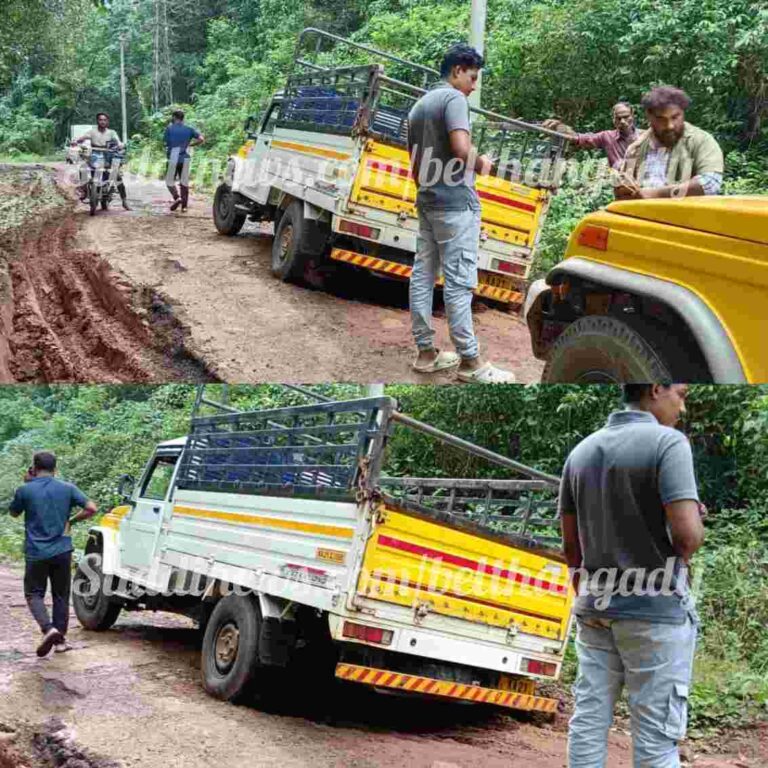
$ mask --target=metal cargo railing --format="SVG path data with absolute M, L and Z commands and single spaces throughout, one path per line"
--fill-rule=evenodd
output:
M 338 498 L 354 498 L 358 487 L 360 467 L 365 458 L 380 455 L 389 412 L 395 403 L 389 398 L 382 397 L 321 404 L 193 417 L 189 436 L 181 459 L 177 482 L 180 489 L 275 495 L 320 495 Z

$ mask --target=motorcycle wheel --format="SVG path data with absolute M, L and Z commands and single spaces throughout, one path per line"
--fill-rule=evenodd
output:
M 89 194 L 90 214 L 91 216 L 95 215 L 97 209 L 98 203 L 98 187 L 92 180 L 89 185 Z

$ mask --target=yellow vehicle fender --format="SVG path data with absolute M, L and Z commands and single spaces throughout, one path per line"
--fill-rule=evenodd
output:
M 700 297 L 688 289 L 673 282 L 633 272 L 575 256 L 561 262 L 551 269 L 546 278 L 546 284 L 550 286 L 561 283 L 566 276 L 573 276 L 589 282 L 624 291 L 663 303 L 678 316 L 687 327 L 700 349 L 715 383 L 746 383 L 747 379 L 740 359 L 731 337 L 715 314 Z M 545 289 L 539 286 L 537 294 L 531 297 L 531 307 L 541 298 Z M 525 306 L 528 311 L 528 299 Z

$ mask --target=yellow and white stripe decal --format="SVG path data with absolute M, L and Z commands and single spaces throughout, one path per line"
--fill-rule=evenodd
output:
M 556 712 L 559 703 L 557 699 L 540 697 L 518 692 L 465 684 L 393 672 L 386 670 L 356 665 L 340 663 L 336 666 L 335 675 L 341 679 L 373 686 L 443 697 L 464 700 L 529 711 Z
M 374 257 L 335 247 L 331 252 L 332 259 L 384 273 L 390 274 L 409 279 L 412 272 L 411 266 Z M 479 282 L 473 293 L 477 295 L 497 301 L 512 304 L 523 304 L 523 293 Z M 437 285 L 443 285 L 443 277 L 437 280 Z
M 271 144 L 272 148 L 294 151 L 305 154 L 310 154 L 338 160 L 347 160 L 351 158 L 351 154 L 323 148 L 299 143 L 280 140 L 273 140 Z
M 122 505 L 117 507 L 116 507 L 105 514 L 99 522 L 100 527 L 101 526 L 118 530 L 122 519 L 131 511 L 132 507 L 129 505 Z
M 305 533 L 348 539 L 352 539 L 354 532 L 352 528 L 338 526 L 319 524 L 287 519 L 267 517 L 256 515 L 180 506 L 174 506 L 173 515 L 185 516 L 214 521 L 232 522 L 269 528 L 295 531 Z

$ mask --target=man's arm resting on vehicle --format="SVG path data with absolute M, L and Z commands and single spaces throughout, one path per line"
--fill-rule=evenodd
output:
M 94 502 L 90 500 L 88 500 L 81 510 L 70 518 L 70 523 L 76 523 L 91 518 L 98 512 L 98 508 Z
M 466 163 L 474 161 L 473 168 L 477 174 L 486 175 L 490 173 L 492 166 L 491 160 L 485 155 L 479 155 L 476 148 L 472 145 L 469 132 L 462 129 L 457 129 L 449 132 L 449 137 L 451 153 L 454 157 Z
M 700 505 L 698 501 L 690 499 L 684 499 L 665 504 L 664 507 L 674 550 L 686 563 L 701 546 L 704 540 L 704 528 L 700 511 Z

